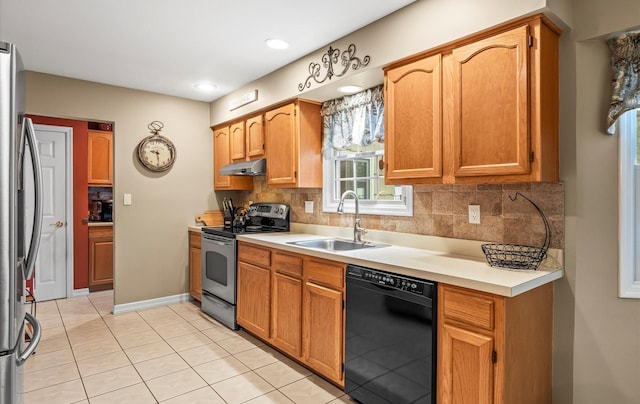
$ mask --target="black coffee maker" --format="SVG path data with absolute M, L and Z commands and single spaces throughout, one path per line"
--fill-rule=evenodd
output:
M 110 222 L 114 219 L 112 219 L 112 215 L 113 201 L 111 200 L 105 200 L 107 201 L 102 201 L 102 210 L 100 216 L 100 220 L 104 222 Z

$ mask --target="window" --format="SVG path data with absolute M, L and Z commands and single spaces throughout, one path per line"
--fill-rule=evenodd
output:
M 618 119 L 617 130 L 619 137 L 619 297 L 626 298 L 640 298 L 640 152 L 640 116 L 635 109 L 625 113 Z
M 323 211 L 328 212 L 336 212 L 341 195 L 348 190 L 352 190 L 358 195 L 360 213 L 368 214 L 406 216 L 412 216 L 412 198 L 413 194 L 411 186 L 385 185 L 383 164 L 384 150 L 384 143 L 374 142 L 367 146 L 353 145 L 343 150 L 334 150 L 325 154 L 323 165 L 324 178 L 323 199 Z M 345 202 L 345 212 L 351 212 L 355 210 L 353 199 L 349 197 Z
M 412 187 L 385 185 L 383 161 L 384 153 L 384 114 L 383 87 L 380 85 L 355 94 L 323 103 L 321 114 L 323 118 L 323 212 L 336 212 L 342 194 L 349 189 L 358 195 L 360 212 L 366 214 L 405 216 L 412 216 Z M 354 212 L 355 204 L 350 196 L 345 202 L 345 211 Z

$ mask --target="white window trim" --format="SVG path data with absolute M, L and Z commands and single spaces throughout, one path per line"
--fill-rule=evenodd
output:
M 359 201 L 359 213 L 364 214 L 394 216 L 413 216 L 413 187 L 404 185 L 405 189 L 401 201 Z M 335 181 L 335 167 L 331 158 L 323 157 L 323 212 L 336 213 L 340 199 L 333 199 L 333 185 Z M 355 203 L 353 197 L 345 199 L 344 208 L 344 213 L 355 213 Z
M 640 299 L 640 252 L 636 246 L 640 241 L 640 230 L 640 218 L 638 206 L 640 190 L 638 182 L 640 175 L 639 171 L 635 164 L 636 152 L 635 138 L 628 135 L 636 132 L 636 111 L 631 111 L 622 115 L 618 120 L 617 131 L 619 139 L 619 232 L 618 236 L 619 246 L 619 290 L 618 294 L 620 298 L 635 298 Z

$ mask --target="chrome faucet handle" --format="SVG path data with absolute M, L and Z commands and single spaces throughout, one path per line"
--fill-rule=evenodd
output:
M 360 226 L 360 220 L 358 217 L 355 221 L 354 230 L 354 241 L 360 242 L 361 241 L 362 234 L 363 234 L 367 233 L 367 229 L 364 228 Z

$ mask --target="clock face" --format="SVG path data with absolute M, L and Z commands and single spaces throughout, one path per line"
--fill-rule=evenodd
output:
M 168 139 L 158 135 L 154 135 L 146 138 L 139 144 L 138 151 L 138 157 L 141 163 L 147 168 L 153 171 L 164 171 L 171 167 L 175 160 L 175 148 L 172 142 Z

